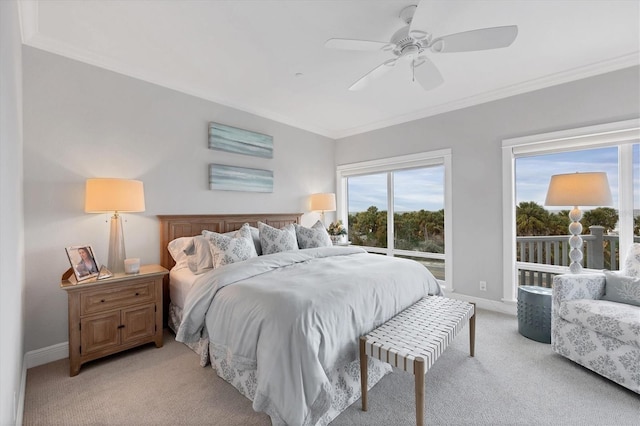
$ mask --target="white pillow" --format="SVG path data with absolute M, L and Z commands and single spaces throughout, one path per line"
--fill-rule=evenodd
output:
M 216 268 L 229 264 L 246 260 L 250 258 L 257 257 L 257 253 L 255 247 L 251 234 L 250 228 L 248 224 L 244 224 L 232 237 L 227 234 L 220 234 L 208 231 L 203 231 L 203 235 L 208 242 L 210 249 L 213 262 L 213 267 Z
M 169 242 L 168 246 L 168 250 L 175 262 L 175 266 L 171 269 L 177 270 L 189 267 L 188 266 L 187 259 L 188 256 L 184 253 L 184 249 L 192 242 L 193 237 L 179 237 Z
M 250 230 L 257 254 L 258 256 L 262 255 L 262 250 L 259 236 L 259 232 L 258 228 L 251 226 L 250 225 Z
M 208 241 L 204 236 L 195 236 L 189 245 L 185 247 L 184 252 L 187 256 L 187 264 L 192 273 L 196 274 L 196 275 L 204 273 L 213 268 L 213 263 Z M 206 233 L 210 231 L 202 231 Z
M 332 246 L 332 241 L 323 223 L 319 220 L 310 228 L 308 228 L 294 223 L 298 245 L 300 249 L 301 249 Z
M 285 251 L 298 250 L 296 234 L 293 224 L 286 225 L 284 228 L 280 229 L 275 228 L 258 221 L 258 225 L 260 240 L 263 255 L 276 253 Z

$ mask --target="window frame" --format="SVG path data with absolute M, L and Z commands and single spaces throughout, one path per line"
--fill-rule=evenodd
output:
M 340 165 L 336 169 L 336 175 L 337 189 L 336 193 L 337 205 L 337 218 L 347 224 L 348 218 L 348 199 L 347 178 L 357 176 L 381 173 L 387 173 L 387 236 L 394 236 L 394 188 L 393 176 L 390 172 L 421 168 L 439 165 L 444 165 L 444 207 L 445 254 L 394 249 L 394 239 L 388 237 L 387 248 L 362 246 L 369 252 L 385 254 L 389 256 L 399 255 L 432 259 L 444 260 L 445 280 L 437 280 L 447 291 L 454 291 L 453 286 L 452 241 L 453 243 L 452 222 L 451 167 L 451 148 L 433 151 Z
M 529 155 L 541 155 L 583 149 L 618 146 L 618 184 L 619 241 L 620 259 L 624 259 L 628 248 L 633 242 L 633 144 L 640 143 L 640 118 L 585 127 L 502 140 L 503 197 L 503 302 L 515 303 L 517 288 L 517 269 L 531 269 L 517 261 L 515 191 L 515 161 L 517 157 Z M 546 265 L 541 265 L 534 270 L 557 273 L 569 273 L 569 267 Z M 584 272 L 596 272 L 586 268 Z

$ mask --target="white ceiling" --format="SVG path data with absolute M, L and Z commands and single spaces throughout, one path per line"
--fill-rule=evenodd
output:
M 518 25 L 519 31 L 516 41 L 508 48 L 476 52 L 428 54 L 444 76 L 445 84 L 428 92 L 412 81 L 409 67 L 397 67 L 363 91 L 351 92 L 348 87 L 375 66 L 392 57 L 391 53 L 342 51 L 323 47 L 328 38 L 349 38 L 386 41 L 404 24 L 398 16 L 401 9 L 419 0 L 317 0 L 297 1 L 245 0 L 225 1 L 159 0 L 99 1 L 20 0 L 23 40 L 25 44 L 125 74 L 333 138 L 338 138 L 557 84 L 640 64 L 640 0 L 532 0 L 428 1 L 432 11 L 430 30 L 436 36 L 491 26 Z

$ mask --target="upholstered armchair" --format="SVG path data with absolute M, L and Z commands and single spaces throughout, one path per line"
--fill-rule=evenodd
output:
M 623 295 L 638 297 L 637 301 L 640 306 L 640 280 L 607 271 L 602 273 L 561 275 L 554 277 L 551 328 L 551 343 L 553 351 L 635 392 L 640 394 L 640 307 L 634 304 L 617 302 L 613 291 L 622 287 Z M 606 297 L 607 291 L 614 296 Z

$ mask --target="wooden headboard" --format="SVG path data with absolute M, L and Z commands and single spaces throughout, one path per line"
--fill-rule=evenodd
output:
M 163 267 L 170 269 L 174 266 L 175 262 L 168 251 L 167 247 L 169 242 L 176 238 L 200 235 L 203 230 L 222 233 L 238 230 L 244 223 L 248 223 L 252 226 L 257 227 L 258 220 L 276 228 L 280 228 L 293 223 L 300 223 L 302 213 L 288 213 L 286 214 L 254 214 L 200 215 L 157 215 L 160 222 L 160 262 Z M 163 289 L 164 311 L 165 325 L 168 313 L 169 299 L 169 276 L 165 274 Z

